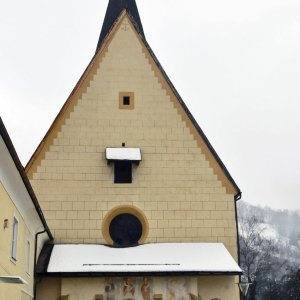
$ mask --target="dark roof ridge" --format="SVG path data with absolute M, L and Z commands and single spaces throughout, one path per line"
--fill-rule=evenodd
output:
M 139 31 L 145 39 L 143 28 L 135 0 L 109 0 L 109 2 L 107 8 L 105 17 L 103 23 L 102 28 L 97 46 L 96 51 L 97 53 L 100 48 L 102 43 L 109 32 L 114 25 L 116 21 L 119 17 L 123 10 L 125 10 L 131 15 L 134 22 Z
M 51 232 L 47 224 L 44 216 L 32 187 L 26 174 L 23 166 L 20 160 L 13 144 L 2 120 L 0 116 L 0 135 L 3 139 L 6 146 L 20 175 L 28 193 L 38 214 L 43 225 L 47 233 L 50 240 L 54 240 Z

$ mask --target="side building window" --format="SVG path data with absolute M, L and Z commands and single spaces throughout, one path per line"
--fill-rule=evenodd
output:
M 30 247 L 31 249 L 30 244 L 30 243 L 27 239 L 26 246 L 26 255 L 25 270 L 27 274 L 30 274 Z
M 13 227 L 12 244 L 12 250 L 11 255 L 12 259 L 16 261 L 17 259 L 17 251 L 18 235 L 18 221 L 15 216 L 13 220 Z

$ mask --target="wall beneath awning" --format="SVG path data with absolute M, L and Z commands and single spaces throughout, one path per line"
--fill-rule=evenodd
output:
M 198 281 L 198 293 L 202 300 L 210 300 L 215 298 L 219 298 L 222 300 L 229 300 L 240 299 L 239 295 L 238 278 L 237 276 L 228 276 L 212 277 L 206 276 L 208 277 L 201 277 Z
M 60 278 L 44 278 L 40 280 L 39 280 L 37 284 L 37 292 L 36 299 L 39 300 L 58 300 L 61 295 L 61 290 L 62 284 L 61 286 L 62 279 Z
M 68 300 L 79 300 L 102 299 L 107 300 L 111 299 L 120 300 L 124 299 L 141 300 L 155 299 L 172 300 L 182 299 L 186 300 L 195 299 L 199 295 L 201 300 L 210 300 L 216 298 L 223 300 L 239 300 L 239 293 L 236 276 L 205 276 L 199 277 L 183 276 L 181 277 L 131 277 L 83 278 L 69 278 L 57 279 L 45 278 L 38 284 L 38 300 L 56 300 L 61 296 L 69 296 Z M 160 295 L 163 298 L 156 298 Z M 191 297 L 192 294 L 195 298 Z

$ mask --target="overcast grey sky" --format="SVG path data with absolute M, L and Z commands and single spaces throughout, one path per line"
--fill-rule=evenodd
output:
M 253 204 L 267 205 L 275 208 L 300 209 L 300 24 L 300 0 L 150 0 L 136 0 L 147 39 L 177 89 L 243 192 L 243 199 Z M 25 165 L 86 67 L 94 53 L 101 28 L 108 0 L 14 0 L 6 1 L 2 0 L 0 6 L 0 114 L 4 121 L 22 161 Z

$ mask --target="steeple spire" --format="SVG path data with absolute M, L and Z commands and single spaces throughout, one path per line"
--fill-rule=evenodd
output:
M 126 9 L 136 24 L 136 26 L 140 34 L 144 37 L 143 27 L 140 18 L 137 6 L 135 0 L 109 0 L 109 1 L 106 13 L 101 32 L 97 47 L 96 52 L 98 51 L 104 39 L 112 27 L 115 22 L 118 18 L 123 10 Z

